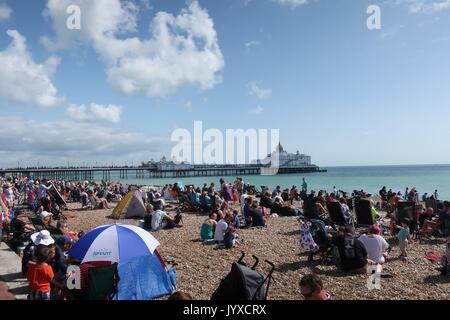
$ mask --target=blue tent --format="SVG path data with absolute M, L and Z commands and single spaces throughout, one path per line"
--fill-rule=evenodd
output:
M 174 270 L 167 271 L 164 264 L 161 260 L 159 255 L 156 250 L 154 254 L 142 257 L 135 258 L 118 266 L 119 275 L 120 279 L 118 287 L 118 293 L 116 297 L 117 300 L 150 300 L 165 296 L 170 295 L 176 290 L 175 281 L 176 274 Z

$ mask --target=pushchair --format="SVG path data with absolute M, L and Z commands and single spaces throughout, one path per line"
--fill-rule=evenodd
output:
M 16 217 L 10 222 L 9 229 L 9 243 L 12 250 L 19 254 L 21 253 L 19 248 L 24 248 L 29 243 L 32 232 L 30 231 L 26 231 L 25 225 L 27 224 Z
M 305 219 L 304 217 L 300 217 L 299 220 L 301 224 L 301 228 L 309 228 L 309 232 L 311 235 L 315 245 L 311 244 L 311 247 L 307 249 L 309 250 L 308 261 L 310 262 L 314 261 L 314 254 L 320 254 L 321 262 L 326 263 L 332 255 L 333 246 L 331 241 L 328 237 L 328 231 L 326 228 L 325 224 L 322 220 L 314 219 Z
M 231 300 L 250 301 L 259 301 L 266 300 L 269 292 L 270 283 L 272 279 L 275 266 L 272 262 L 265 260 L 265 261 L 271 268 L 266 277 L 255 270 L 259 263 L 259 259 L 253 255 L 255 262 L 252 267 L 247 266 L 243 261 L 246 253 L 242 252 L 242 255 L 238 261 L 232 264 L 232 267 L 230 272 L 221 282 L 218 288 L 213 294 L 211 298 L 212 301 L 227 301 Z

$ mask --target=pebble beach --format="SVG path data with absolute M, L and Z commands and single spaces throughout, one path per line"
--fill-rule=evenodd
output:
M 260 263 L 257 270 L 266 275 L 270 267 L 262 261 L 271 260 L 276 266 L 269 292 L 268 299 L 279 300 L 301 300 L 298 284 L 300 278 L 304 275 L 312 272 L 317 274 L 322 278 L 325 288 L 334 300 L 416 300 L 429 299 L 446 300 L 450 299 L 450 278 L 440 276 L 438 265 L 426 260 L 426 254 L 431 251 L 441 252 L 445 246 L 443 239 L 431 239 L 421 243 L 414 241 L 409 247 L 408 258 L 405 262 L 398 258 L 400 253 L 392 238 L 386 238 L 390 244 L 395 244 L 383 271 L 390 273 L 394 277 L 381 279 L 381 289 L 369 290 L 367 285 L 368 275 L 351 275 L 341 272 L 334 265 L 328 266 L 319 264 L 317 256 L 314 262 L 308 262 L 306 254 L 298 246 L 299 226 L 296 217 L 283 217 L 271 218 L 267 223 L 267 228 L 239 230 L 240 247 L 229 250 L 220 249 L 215 245 L 206 245 L 199 241 L 200 226 L 206 218 L 203 214 L 185 213 L 183 217 L 183 228 L 164 230 L 152 233 L 161 244 L 158 249 L 162 257 L 171 257 L 178 263 L 176 267 L 178 278 L 177 283 L 178 289 L 189 293 L 197 300 L 208 300 L 223 278 L 231 268 L 231 264 L 239 259 L 242 250 L 247 253 L 245 260 L 248 264 L 253 265 L 252 254 L 260 258 Z M 80 204 L 70 203 L 67 211 L 69 228 L 74 231 L 88 231 L 98 226 L 116 222 L 109 217 L 113 209 L 99 210 L 80 210 Z M 138 225 L 140 220 L 117 220 L 117 222 Z M 177 206 L 173 206 L 166 211 L 172 214 Z

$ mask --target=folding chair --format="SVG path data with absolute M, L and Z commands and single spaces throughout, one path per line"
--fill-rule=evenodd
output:
M 45 229 L 45 227 L 42 221 L 39 217 L 31 217 L 30 220 L 37 232 L 39 232 Z
M 425 204 L 426 208 L 428 208 L 429 207 L 433 209 L 435 214 L 438 213 L 438 203 L 435 199 L 430 198 L 426 199 Z
M 32 217 L 34 218 L 29 218 L 31 222 L 35 228 L 37 232 L 39 232 L 43 230 L 47 230 L 49 231 L 51 236 L 57 239 L 63 235 L 60 229 L 56 228 L 57 227 L 49 226 L 48 228 L 43 224 L 41 219 L 38 217 Z
M 327 203 L 327 208 L 329 212 L 330 217 L 333 224 L 340 226 L 346 226 L 347 222 L 342 210 L 341 206 L 339 202 L 333 201 L 334 202 Z
M 411 233 L 416 234 L 417 228 L 418 222 L 417 224 L 416 203 L 413 201 L 398 201 L 397 206 L 395 214 L 395 220 L 397 225 L 401 225 L 402 221 L 406 218 L 408 218 L 411 222 L 410 227 Z
M 105 298 L 111 301 L 118 292 L 118 284 L 120 280 L 118 272 L 118 265 L 119 264 L 115 263 L 110 266 L 104 266 L 91 268 L 88 272 L 89 276 L 89 283 L 87 292 L 88 300 L 101 300 Z
M 366 227 L 370 226 L 374 224 L 374 220 L 371 211 L 372 206 L 370 201 L 368 200 L 362 199 L 359 199 L 355 200 L 355 210 L 357 226 L 362 227 Z
M 308 198 L 304 200 L 303 207 L 303 214 L 306 218 L 311 219 L 317 218 L 316 217 L 315 210 L 315 203 L 313 199 L 309 198 Z

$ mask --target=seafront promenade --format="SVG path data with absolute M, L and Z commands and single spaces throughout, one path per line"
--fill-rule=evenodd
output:
M 14 252 L 3 242 L 0 245 L 0 300 L 27 300 L 28 282 L 23 276 L 21 272 L 21 258 Z

